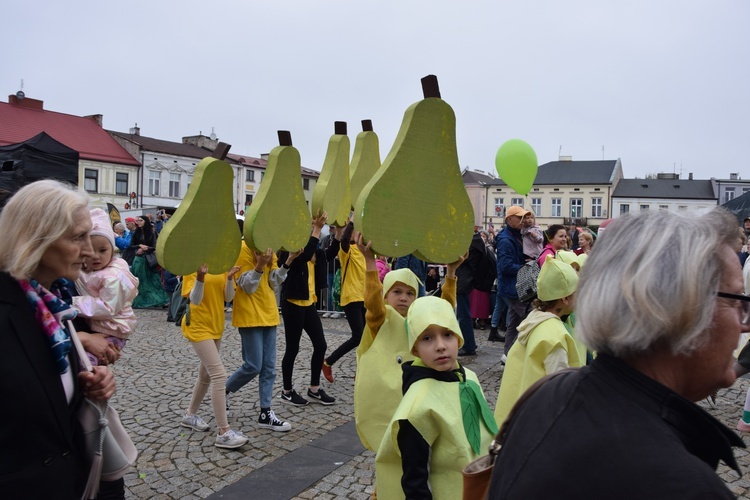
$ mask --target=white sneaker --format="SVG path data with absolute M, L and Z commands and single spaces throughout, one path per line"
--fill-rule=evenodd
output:
M 215 443 L 215 446 L 222 448 L 232 449 L 240 447 L 248 442 L 248 438 L 240 433 L 234 431 L 230 429 L 226 433 L 217 435 Z
M 331 313 L 327 313 L 327 312 L 323 314 L 322 313 L 322 318 L 330 318 L 332 316 Z
M 330 315 L 331 320 L 332 319 L 339 319 L 341 317 L 340 313 L 336 312 L 335 312 Z
M 504 354 L 503 354 L 500 361 L 502 365 L 505 365 L 507 361 L 507 356 Z
M 196 431 L 206 431 L 209 427 L 199 416 L 195 415 L 186 415 L 182 419 L 180 424 L 181 426 L 190 428 Z

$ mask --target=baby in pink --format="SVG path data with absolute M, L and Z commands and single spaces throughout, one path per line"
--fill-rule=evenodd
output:
M 91 240 L 95 255 L 87 261 L 87 272 L 82 272 L 76 282 L 76 287 L 81 295 L 73 298 L 73 307 L 79 315 L 88 318 L 90 327 L 92 333 L 105 335 L 106 340 L 121 350 L 136 326 L 136 317 L 132 308 L 132 301 L 137 296 L 139 280 L 132 274 L 126 261 L 115 256 L 114 233 L 110 224 L 109 216 L 102 209 L 92 209 L 91 213 L 92 223 Z M 92 353 L 87 353 L 92 365 L 97 365 L 99 360 Z

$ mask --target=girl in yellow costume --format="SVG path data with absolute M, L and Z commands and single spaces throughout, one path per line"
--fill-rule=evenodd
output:
M 542 267 L 537 282 L 538 298 L 535 302 L 535 308 L 519 326 L 519 335 L 517 341 L 510 350 L 503 375 L 494 415 L 497 422 L 503 423 L 516 401 L 532 384 L 546 375 L 568 367 L 582 367 L 586 360 L 568 327 L 560 318 L 573 312 L 573 296 L 578 283 L 578 276 L 574 268 L 560 259 L 547 256 L 545 263 Z
M 356 428 L 361 441 L 368 450 L 376 451 L 390 420 L 402 397 L 402 363 L 413 360 L 406 330 L 405 317 L 411 305 L 417 297 L 419 281 L 416 275 L 407 268 L 391 271 L 385 275 L 383 283 L 379 280 L 376 258 L 370 247 L 372 242 L 365 245 L 361 234 L 357 241 L 357 247 L 364 257 L 366 266 L 365 283 L 366 326 L 357 353 L 357 368 L 354 391 L 354 407 Z M 456 300 L 456 282 L 455 271 L 462 259 L 448 265 L 445 283 L 442 288 L 442 296 L 454 309 Z
M 464 343 L 454 311 L 448 302 L 435 297 L 421 297 L 414 302 L 407 315 L 408 337 L 416 359 L 403 365 L 404 396 L 393 417 L 379 447 L 376 459 L 376 485 L 378 497 L 386 499 L 413 498 L 461 499 L 463 485 L 461 469 L 472 460 L 485 452 L 498 430 L 475 373 L 457 363 L 458 348 Z

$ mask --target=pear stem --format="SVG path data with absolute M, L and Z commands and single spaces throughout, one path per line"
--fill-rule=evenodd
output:
M 334 124 L 335 134 L 338 135 L 346 135 L 347 133 L 347 123 L 342 121 L 335 121 Z
M 211 156 L 216 159 L 223 160 L 225 159 L 231 147 L 232 146 L 222 142 L 219 142 L 213 152 Z
M 434 75 L 428 75 L 421 79 L 423 94 L 424 98 L 441 98 L 437 77 Z
M 372 121 L 368 119 L 366 120 L 362 120 L 362 130 L 365 132 L 369 131 L 373 131 Z
M 281 146 L 292 146 L 292 140 L 290 131 L 279 130 L 277 133 L 280 147 Z

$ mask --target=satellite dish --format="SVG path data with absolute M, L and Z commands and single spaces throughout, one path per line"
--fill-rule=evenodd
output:
M 16 96 L 18 100 L 22 100 L 25 98 L 25 94 L 23 91 L 19 90 L 16 94 Z

